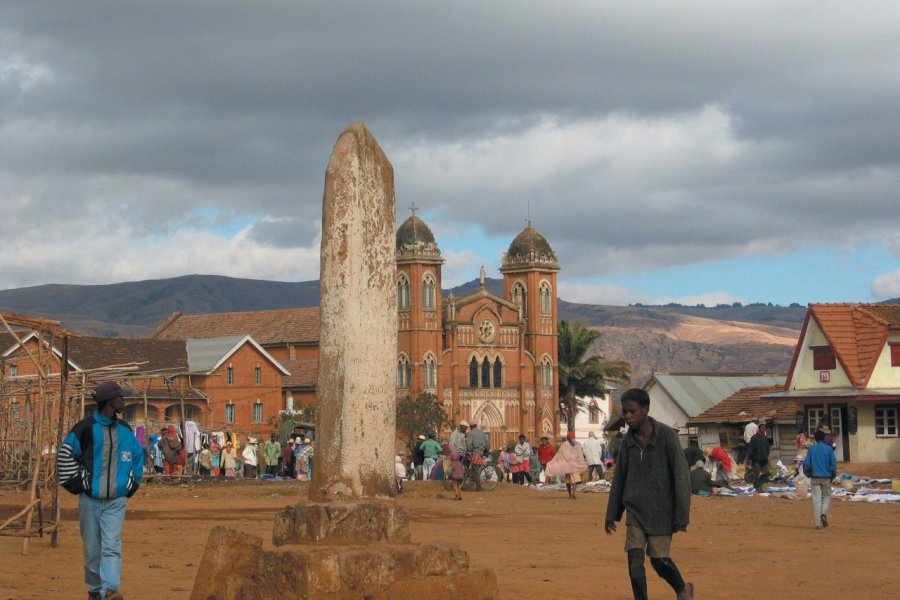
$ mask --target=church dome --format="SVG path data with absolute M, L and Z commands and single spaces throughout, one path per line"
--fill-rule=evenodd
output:
M 544 236 L 529 224 L 511 243 L 503 259 L 503 269 L 533 268 L 538 267 L 542 268 L 559 269 L 558 261 L 554 252 Z
M 396 249 L 398 257 L 417 257 L 440 258 L 440 252 L 431 229 L 420 219 L 413 214 L 397 229 L 396 240 Z

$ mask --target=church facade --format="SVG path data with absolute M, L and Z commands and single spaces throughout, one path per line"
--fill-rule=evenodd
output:
M 416 397 L 423 393 L 435 393 L 453 423 L 474 420 L 488 432 L 492 448 L 504 447 L 521 433 L 534 444 L 541 435 L 553 437 L 559 432 L 559 402 L 557 380 L 557 275 L 560 270 L 556 256 L 546 239 L 530 223 L 512 242 L 502 261 L 503 297 L 486 290 L 482 266 L 479 290 L 466 296 L 441 298 L 441 267 L 444 262 L 432 232 L 414 213 L 397 230 L 398 353 L 397 362 L 397 396 Z

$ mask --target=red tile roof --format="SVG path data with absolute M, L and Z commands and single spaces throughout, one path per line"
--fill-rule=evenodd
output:
M 185 342 L 177 340 L 161 340 L 137 338 L 78 337 L 69 339 L 68 344 L 70 361 L 76 364 L 79 368 L 87 370 L 134 363 L 141 363 L 137 369 L 142 372 L 161 371 L 187 372 L 188 367 L 187 352 Z M 61 350 L 61 345 L 56 348 Z
M 290 372 L 291 376 L 284 376 L 282 384 L 283 388 L 290 388 L 315 387 L 317 381 L 318 367 L 318 359 L 303 359 L 301 360 L 291 360 L 282 362 L 282 366 Z
M 783 386 L 759 386 L 744 388 L 738 391 L 715 406 L 690 419 L 689 423 L 747 423 L 754 417 L 770 421 L 794 421 L 796 409 L 796 400 L 785 398 L 760 398 L 764 395 L 777 393 L 783 391 Z
M 151 334 L 150 338 L 159 339 L 209 338 L 231 335 L 250 335 L 262 346 L 277 344 L 317 344 L 319 339 L 320 320 L 318 307 L 274 310 L 187 315 L 175 312 Z
M 836 356 L 844 368 L 853 386 L 859 388 L 864 388 L 887 339 L 890 330 L 900 330 L 900 305 L 888 304 L 873 304 L 842 303 L 838 304 L 810 304 L 809 312 L 824 334 Z

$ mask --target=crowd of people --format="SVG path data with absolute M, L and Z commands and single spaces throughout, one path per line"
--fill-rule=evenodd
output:
M 476 421 L 461 421 L 442 443 L 437 442 L 435 432 L 419 435 L 413 449 L 409 469 L 405 468 L 406 461 L 404 456 L 398 455 L 397 462 L 404 465 L 403 473 L 411 479 L 434 479 L 439 478 L 454 479 L 452 468 L 455 453 L 463 471 L 474 460 L 476 464 L 472 465 L 477 473 L 484 459 L 495 460 L 494 468 L 498 471 L 501 479 L 523 486 L 535 486 L 541 483 L 566 483 L 571 490 L 579 482 L 605 478 L 607 467 L 613 463 L 612 455 L 593 430 L 584 444 L 575 441 L 573 433 L 554 445 L 547 436 L 541 437 L 539 445 L 533 446 L 524 435 L 520 435 L 517 442 L 511 443 L 495 454 L 490 453 L 488 434 L 479 427 Z M 560 463 L 566 461 L 567 465 L 561 467 L 569 472 L 560 472 Z M 573 482 L 575 469 L 581 469 L 577 472 L 578 482 Z M 446 458 L 446 464 L 439 468 L 442 458 Z M 476 487 L 481 483 L 476 476 Z M 564 456 L 557 459 L 561 450 Z M 569 497 L 575 497 L 573 490 Z
M 204 434 L 198 450 L 187 448 L 186 439 L 173 424 L 161 429 L 158 435 L 151 435 L 145 448 L 146 470 L 170 481 L 178 479 L 182 475 L 209 477 L 238 478 L 285 478 L 307 480 L 312 477 L 315 433 L 302 427 L 282 445 L 276 432 L 272 432 L 269 439 L 260 446 L 259 439 L 250 435 L 242 444 L 235 433 L 228 432 Z

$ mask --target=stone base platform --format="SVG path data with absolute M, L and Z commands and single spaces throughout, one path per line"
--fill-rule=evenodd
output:
M 277 548 L 264 551 L 262 538 L 224 527 L 216 527 L 211 531 L 191 596 L 191 600 L 365 599 L 394 600 L 409 598 L 490 600 L 499 597 L 496 576 L 492 570 L 470 570 L 468 555 L 453 544 L 439 543 L 424 545 L 409 543 L 408 518 L 405 511 L 394 506 L 371 503 L 353 504 L 301 504 L 288 508 L 276 517 L 273 539 Z

